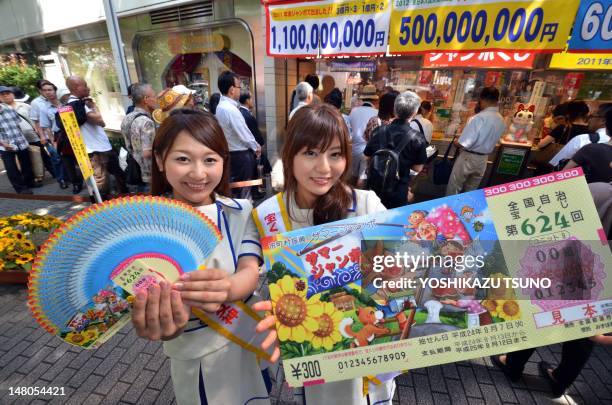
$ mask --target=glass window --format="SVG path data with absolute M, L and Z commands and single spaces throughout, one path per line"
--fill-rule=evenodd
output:
M 70 74 L 82 77 L 88 84 L 92 97 L 96 102 L 105 121 L 107 129 L 120 130 L 121 121 L 126 113 L 122 103 L 122 97 L 111 46 L 109 41 L 94 42 L 64 45 L 68 51 L 63 55 L 70 70 Z
M 135 57 L 139 71 L 140 80 L 150 83 L 158 93 L 164 88 L 182 84 L 196 91 L 196 103 L 206 105 L 211 93 L 218 92 L 217 81 L 219 74 L 226 70 L 232 71 L 240 77 L 243 88 L 251 91 L 255 95 L 252 85 L 253 72 L 252 67 L 252 45 L 250 35 L 242 25 L 235 23 L 218 27 L 170 33 L 164 32 L 147 35 L 139 35 L 136 42 Z

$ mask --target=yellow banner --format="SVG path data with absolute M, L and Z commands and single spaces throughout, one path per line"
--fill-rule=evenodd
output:
M 598 53 L 591 54 L 563 53 L 553 54 L 550 63 L 550 68 L 560 69 L 583 70 L 612 70 L 612 54 L 596 54 Z
M 377 0 L 360 0 L 356 1 L 335 2 L 319 4 L 319 3 L 297 7 L 289 7 L 270 10 L 270 15 L 274 21 L 282 21 L 324 18 L 344 17 L 352 15 L 359 15 L 379 13 L 385 12 L 389 6 L 388 0 L 383 1 Z
M 494 0 L 441 0 L 437 1 L 409 0 L 395 0 L 392 8 L 389 37 L 390 53 L 417 53 L 437 51 L 526 50 L 533 52 L 549 52 L 564 50 L 580 0 L 546 0 L 505 2 Z M 561 6 L 564 12 L 559 13 Z
M 87 153 L 86 148 L 83 142 L 79 126 L 72 108 L 71 106 L 66 106 L 59 109 L 59 115 L 78 163 L 84 179 L 87 179 L 93 175 L 93 169 Z

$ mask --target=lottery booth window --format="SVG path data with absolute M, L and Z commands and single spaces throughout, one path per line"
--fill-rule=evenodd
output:
M 210 95 L 218 91 L 217 80 L 222 71 L 230 70 L 239 76 L 243 89 L 248 90 L 254 95 L 253 82 L 253 61 L 251 36 L 245 27 L 238 23 L 230 23 L 222 25 L 204 28 L 184 29 L 174 32 L 160 32 L 149 34 L 137 34 L 134 40 L 134 56 L 139 78 L 145 82 L 151 83 L 155 91 L 159 92 L 164 88 L 182 84 L 196 92 L 196 104 L 207 105 Z

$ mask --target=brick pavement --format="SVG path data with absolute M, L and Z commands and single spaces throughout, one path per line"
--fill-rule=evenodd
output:
M 25 303 L 27 292 L 24 286 L 0 285 L 0 404 L 175 404 L 169 371 L 169 362 L 162 352 L 160 343 L 148 342 L 138 338 L 131 327 L 127 326 L 97 350 L 83 350 L 63 343 L 41 329 L 31 317 Z M 548 397 L 546 381 L 538 376 L 538 361 L 544 359 L 555 364 L 560 360 L 561 345 L 539 348 L 527 365 L 524 378 L 517 383 L 512 383 L 485 358 L 414 370 L 399 377 L 394 404 L 518 404 L 522 405 L 559 404 L 612 405 L 612 348 L 596 347 L 591 358 L 573 386 L 568 391 L 567 395 L 555 400 Z M 4 215 L 32 211 L 65 217 L 88 204 L 53 203 L 34 201 L 0 200 L 0 212 Z M 64 387 L 66 395 L 62 397 L 10 397 L 8 388 L 17 386 Z M 271 396 L 273 404 L 292 404 L 289 391 L 284 383 L 273 387 Z M 34 190 L 38 195 L 64 191 L 49 179 L 43 188 Z M 0 174 L 0 191 L 11 191 L 5 174 Z

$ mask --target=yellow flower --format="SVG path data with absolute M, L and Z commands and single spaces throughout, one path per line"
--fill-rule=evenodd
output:
M 64 340 L 75 345 L 85 347 L 89 345 L 93 339 L 99 335 L 97 333 L 93 333 L 89 330 L 85 330 L 80 332 L 69 332 L 64 338 Z
M 5 227 L 0 230 L 0 237 L 4 237 L 8 236 L 12 233 L 13 229 L 10 227 Z
M 21 265 L 25 264 L 32 261 L 34 256 L 28 253 L 24 253 L 15 259 L 15 263 Z
M 21 246 L 26 250 L 28 251 L 32 251 L 36 249 L 36 247 L 34 244 L 34 243 L 27 239 L 25 239 L 25 240 L 21 242 Z
M 100 333 L 100 329 L 97 325 L 93 325 L 88 327 L 82 332 L 85 336 L 87 338 L 91 341 L 95 340 L 99 337 Z
M 319 326 L 317 330 L 313 332 L 313 337 L 311 341 L 314 348 L 318 348 L 322 347 L 328 351 L 332 349 L 334 344 L 342 340 L 342 337 L 339 331 L 339 326 L 340 322 L 343 318 L 342 312 L 338 311 L 332 303 L 328 302 L 322 302 L 323 310 L 323 314 L 318 318 Z
M 491 313 L 496 313 L 497 303 L 497 301 L 495 300 L 486 299 L 481 302 L 481 305 Z
M 23 232 L 16 230 L 15 230 L 12 235 L 13 238 L 18 241 L 21 241 L 25 239 L 25 236 Z
M 1 258 L 0 260 L 0 271 L 4 270 L 5 264 L 5 263 Z
M 16 244 L 14 240 L 9 240 L 5 247 L 5 251 L 9 253 L 13 252 L 15 250 Z
M 496 313 L 495 315 L 507 321 L 518 319 L 521 317 L 520 306 L 516 300 L 498 300 L 497 303 Z
M 269 285 L 271 299 L 273 303 L 274 310 L 277 321 L 277 329 L 279 340 L 283 341 L 290 340 L 300 343 L 312 339 L 312 333 L 320 328 L 317 320 L 323 313 L 323 307 L 316 295 L 306 300 L 306 280 L 292 277 L 287 275 L 276 283 Z
M 25 218 L 21 220 L 20 219 L 19 224 L 22 225 L 26 226 L 32 224 L 33 220 L 29 218 Z
M 488 289 L 487 298 L 493 300 L 501 300 L 514 299 L 516 296 L 514 290 L 511 288 L 506 288 L 506 284 L 502 281 L 499 288 L 494 288 Z M 502 279 L 508 277 L 508 276 L 502 273 L 495 273 L 488 276 L 492 279 Z

